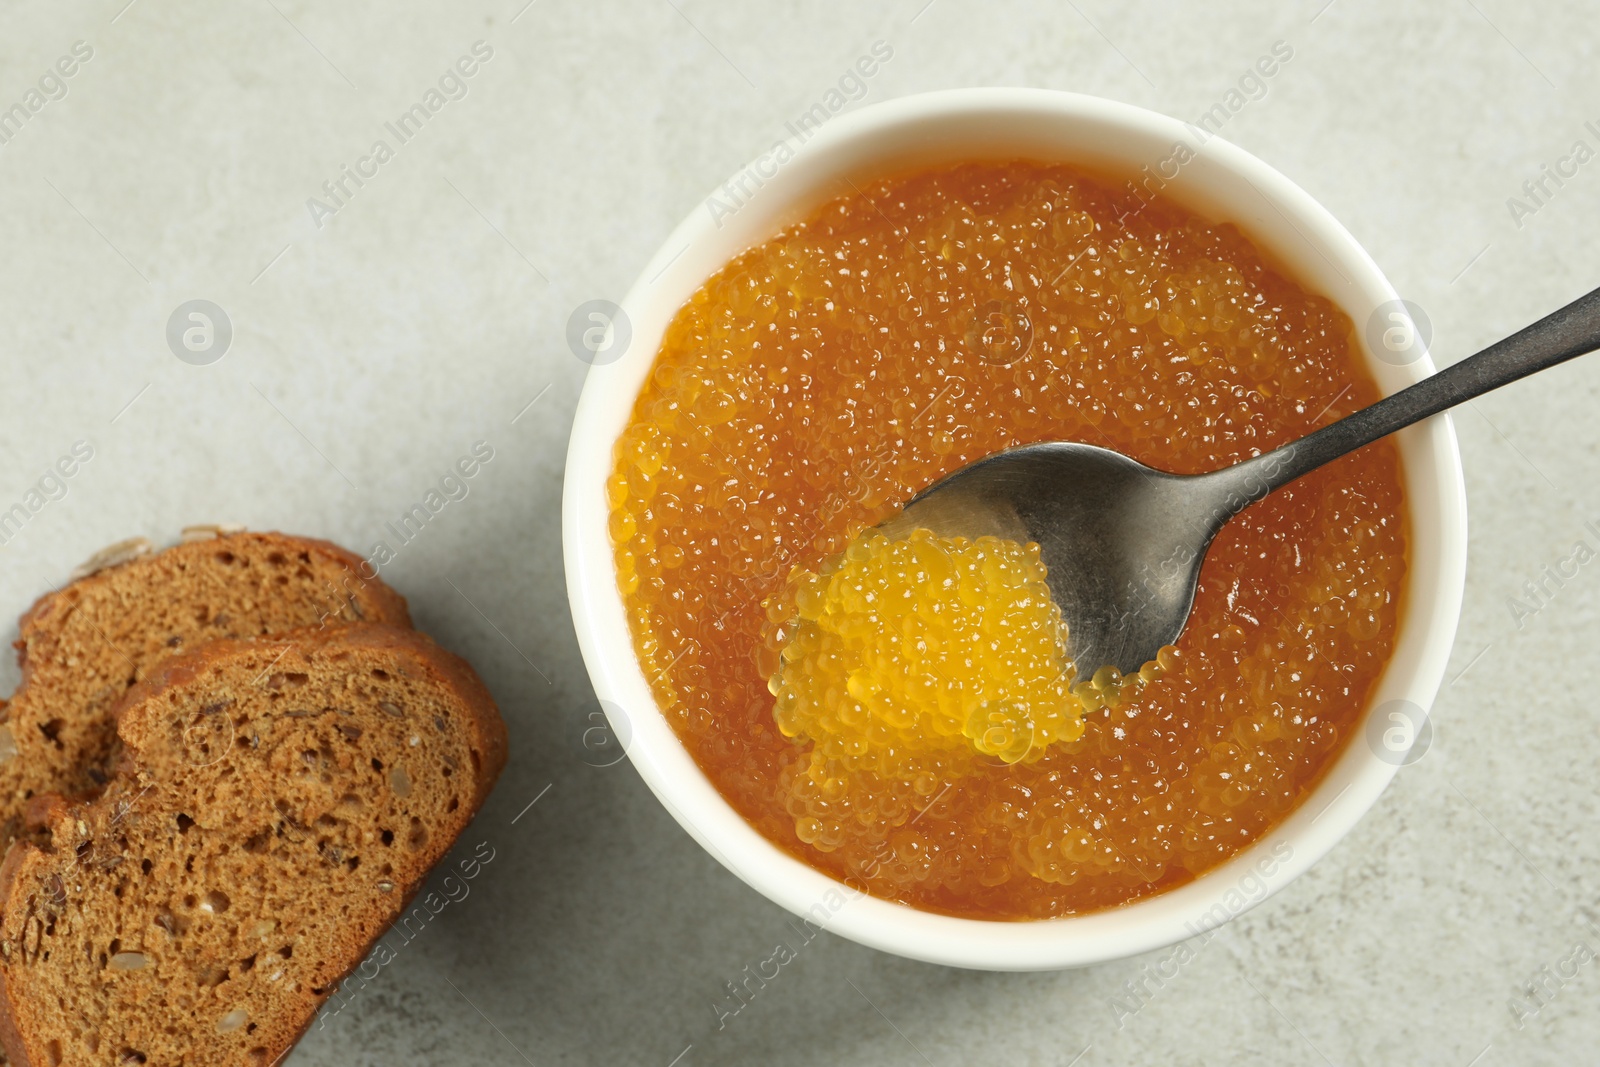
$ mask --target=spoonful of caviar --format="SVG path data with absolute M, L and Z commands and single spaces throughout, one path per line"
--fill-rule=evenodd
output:
M 1219 530 L 1244 507 L 1318 467 L 1410 425 L 1521 378 L 1600 348 L 1600 292 L 1599 288 L 1511 336 L 1395 394 L 1293 442 L 1227 468 L 1201 475 L 1181 476 L 1150 468 L 1116 451 L 1081 443 L 1049 442 L 1006 450 L 968 465 L 924 490 L 875 531 L 893 540 L 924 530 L 942 538 L 987 539 L 1038 545 L 1045 583 L 1067 629 L 1067 651 L 1079 678 L 1136 674 L 1176 641 L 1190 615 L 1203 558 Z

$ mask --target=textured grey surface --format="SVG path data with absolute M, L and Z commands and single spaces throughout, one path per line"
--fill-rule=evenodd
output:
M 865 100 L 957 85 L 1027 85 L 1096 92 L 1193 120 L 1280 39 L 1295 56 L 1223 129 L 1320 198 L 1434 322 L 1436 357 L 1453 361 L 1596 285 L 1600 160 L 1589 161 L 1529 215 L 1514 220 L 1506 201 L 1581 140 L 1600 151 L 1593 4 L 1519 5 L 1503 0 L 1116 5 L 904 0 L 898 3 L 717 5 L 701 0 L 442 2 L 7 0 L 0 8 L 0 109 L 11 106 L 81 39 L 94 55 L 0 152 L 0 510 L 17 501 L 76 439 L 92 440 L 96 456 L 0 550 L 0 614 L 13 615 L 95 549 L 136 532 L 165 539 L 186 523 L 225 520 L 324 535 L 365 551 L 479 439 L 495 458 L 383 572 L 410 598 L 418 623 L 474 661 L 500 700 L 512 733 L 513 763 L 461 849 L 487 841 L 496 858 L 340 1013 L 306 1038 L 289 1063 L 718 1064 L 1530 1064 L 1592 1062 L 1600 1031 L 1600 934 L 1579 909 L 1600 913 L 1594 640 L 1600 635 L 1600 563 L 1586 564 L 1533 616 L 1516 619 L 1508 601 L 1584 540 L 1600 548 L 1598 359 L 1581 360 L 1477 402 L 1458 416 L 1472 515 L 1471 568 L 1459 641 L 1436 712 L 1437 744 L 1313 872 L 1223 931 L 1160 984 L 1143 976 L 1168 953 L 1061 975 L 985 975 L 904 962 L 821 934 L 722 1030 L 708 1006 L 739 971 L 794 937 L 783 914 L 726 873 L 674 824 L 627 766 L 587 767 L 578 742 L 594 700 L 579 660 L 561 580 L 558 508 L 566 434 L 584 370 L 562 339 L 568 314 L 585 299 L 619 296 L 673 224 L 822 95 L 876 39 L 895 49 Z M 319 230 L 305 205 L 479 39 L 494 57 Z M 235 329 L 227 356 L 208 367 L 179 362 L 164 342 L 168 315 L 194 297 L 223 306 Z M 1509 1003 L 1538 979 L 1545 1004 L 1518 1026 Z M 1123 986 L 1144 980 L 1142 1008 Z

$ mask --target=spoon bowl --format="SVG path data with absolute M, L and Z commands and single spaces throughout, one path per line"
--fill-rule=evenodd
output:
M 971 464 L 930 487 L 878 529 L 894 538 L 920 527 L 946 537 L 993 537 L 1039 544 L 1050 590 L 1068 625 L 1068 654 L 1085 677 L 1107 663 L 1127 675 L 1155 658 L 1159 649 L 1176 641 L 1193 602 L 1204 545 L 1194 548 L 1197 533 L 1208 543 L 1220 522 L 1203 531 L 1205 480 L 1179 477 L 1146 466 L 1110 449 L 1080 443 L 1050 442 L 1007 450 Z

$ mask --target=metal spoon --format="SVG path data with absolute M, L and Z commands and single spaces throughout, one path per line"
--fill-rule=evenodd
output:
M 1185 477 L 1153 469 L 1112 450 L 1080 443 L 1052 442 L 1009 449 L 975 462 L 930 486 L 878 528 L 893 538 L 923 527 L 943 536 L 993 536 L 1039 543 L 1049 586 L 1069 629 L 1068 651 L 1083 679 L 1108 663 L 1127 675 L 1154 658 L 1161 647 L 1176 642 L 1190 615 L 1202 561 L 1217 532 L 1241 509 L 1310 471 L 1400 429 L 1528 375 L 1600 348 L 1600 292 L 1599 288 L 1515 334 L 1407 388 L 1289 444 L 1213 473 Z

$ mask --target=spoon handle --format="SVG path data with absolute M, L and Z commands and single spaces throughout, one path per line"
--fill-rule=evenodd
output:
M 1427 378 L 1300 439 L 1211 475 L 1231 502 L 1227 517 L 1254 500 L 1322 465 L 1403 428 L 1521 378 L 1600 348 L 1600 292 L 1598 288 L 1507 338 L 1432 375 Z

